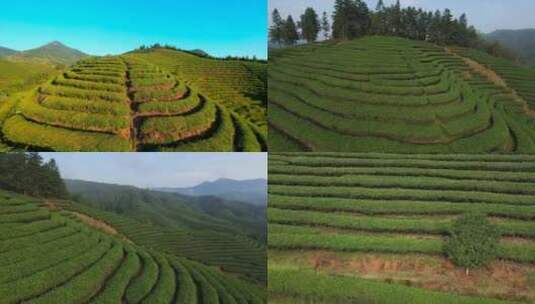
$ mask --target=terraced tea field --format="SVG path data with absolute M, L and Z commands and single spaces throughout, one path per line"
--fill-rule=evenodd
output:
M 452 303 L 534 303 L 535 294 L 535 157 L 506 155 L 424 155 L 333 153 L 283 153 L 270 155 L 269 163 L 268 254 L 268 282 L 270 303 L 411 303 L 415 304 Z M 483 212 L 501 231 L 497 260 L 484 268 L 472 270 L 469 275 L 446 259 L 443 248 L 454 220 L 466 212 Z
M 182 52 L 165 49 L 157 49 L 147 52 L 141 52 L 131 54 L 149 62 L 166 68 L 181 79 L 187 79 L 189 84 L 201 91 L 210 98 L 239 114 L 245 121 L 250 123 L 258 136 L 265 140 L 267 133 L 267 108 L 266 104 L 267 96 L 267 64 L 259 62 L 230 60 L 223 61 L 205 58 Z
M 96 219 L 68 211 L 61 210 L 61 206 L 50 202 L 44 202 L 0 191 L 0 296 L 2 303 L 141 303 L 265 303 L 263 291 L 255 285 L 228 275 L 213 267 L 208 267 L 202 264 L 186 258 L 167 254 L 148 247 L 139 246 L 110 228 L 103 225 Z
M 113 226 L 121 233 L 138 244 L 164 252 L 181 256 L 210 265 L 217 267 L 226 272 L 234 274 L 254 282 L 266 284 L 266 248 L 258 243 L 239 235 L 238 232 L 234 235 L 225 232 L 222 227 L 218 230 L 209 226 L 215 224 L 210 222 L 203 222 L 206 232 L 200 228 L 196 230 L 186 229 L 173 229 L 151 224 L 148 218 L 144 222 L 109 212 L 83 206 L 79 204 L 69 204 L 66 209 L 87 214 Z
M 534 71 L 487 56 L 473 56 L 471 51 L 445 48 L 422 42 L 390 37 L 368 37 L 347 42 L 310 44 L 270 52 L 269 86 L 270 151 L 305 151 L 376 152 L 407 153 L 453 153 L 502 152 L 534 153 L 535 149 L 535 134 L 534 113 L 529 106 L 533 101 L 532 83 Z
M 82 60 L 48 83 L 12 102 L 12 106 L 4 110 L 0 122 L 4 142 L 11 147 L 43 151 L 250 151 L 266 150 L 266 140 L 256 128 L 237 112 L 205 95 L 161 67 L 150 63 L 133 55 L 122 56 L 90 58 Z

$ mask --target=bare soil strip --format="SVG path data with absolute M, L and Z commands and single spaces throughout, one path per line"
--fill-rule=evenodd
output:
M 460 55 L 449 48 L 445 47 L 446 52 L 462 59 L 471 69 L 473 71 L 486 78 L 493 83 L 498 86 L 506 89 L 512 93 L 508 94 L 514 99 L 523 105 L 523 109 L 526 114 L 531 117 L 535 119 L 535 111 L 530 108 L 526 100 L 521 97 L 513 88 L 509 87 L 506 81 L 493 70 L 478 62 L 469 58 Z

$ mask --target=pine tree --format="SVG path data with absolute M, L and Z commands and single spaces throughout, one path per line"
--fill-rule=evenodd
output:
M 401 30 L 401 24 L 402 26 L 401 19 L 401 10 L 400 1 L 398 0 L 394 6 L 391 10 L 390 19 L 390 23 L 389 21 L 392 31 L 393 35 L 399 35 Z
M 273 25 L 271 26 L 269 31 L 270 41 L 278 45 L 281 45 L 283 41 L 283 31 L 284 23 L 282 19 L 278 10 L 276 9 L 275 8 L 272 14 L 272 19 Z
M 301 23 L 302 38 L 308 42 L 312 42 L 316 41 L 321 28 L 320 22 L 317 14 L 313 8 L 310 7 L 305 10 L 305 13 L 301 16 L 301 20 L 300 25 Z
M 371 22 L 369 10 L 366 4 L 360 0 L 336 0 L 335 5 L 335 10 L 333 14 L 333 38 L 345 40 L 352 39 L 367 34 L 371 24 Z
M 299 35 L 297 29 L 297 27 L 291 15 L 289 15 L 287 19 L 284 23 L 283 29 L 283 33 L 282 37 L 285 44 L 290 45 L 294 45 L 299 39 Z
M 387 23 L 386 20 L 386 8 L 384 4 L 383 0 L 379 0 L 376 6 L 376 12 L 372 17 L 372 21 L 373 33 L 375 34 L 382 35 L 386 34 Z
M 323 30 L 325 40 L 329 39 L 330 35 L 330 25 L 327 14 L 326 12 L 323 12 L 323 14 L 321 26 L 322 32 Z
M 443 13 L 440 28 L 441 36 L 441 40 L 442 44 L 448 44 L 452 42 L 452 37 L 454 28 L 453 23 L 452 21 L 453 17 L 450 10 L 446 8 Z
M 42 157 L 37 153 L 5 153 L 0 155 L 0 183 L 0 189 L 12 191 L 34 196 L 43 197 L 63 198 L 67 197 L 67 192 L 58 170 L 56 163 L 52 160 L 44 164 Z

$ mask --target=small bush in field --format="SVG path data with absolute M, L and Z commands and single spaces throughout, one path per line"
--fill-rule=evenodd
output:
M 484 266 L 497 257 L 498 243 L 500 235 L 499 229 L 488 220 L 485 214 L 481 213 L 468 213 L 456 220 L 451 229 L 450 233 L 451 235 L 445 245 L 445 252 L 450 259 L 457 265 L 465 268 L 468 275 L 470 269 L 478 268 Z

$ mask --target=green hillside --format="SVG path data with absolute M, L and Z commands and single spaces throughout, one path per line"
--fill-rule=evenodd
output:
M 3 47 L 0 47 L 0 57 L 8 56 L 16 53 L 17 51 L 7 48 Z
M 531 82 L 535 71 L 497 58 L 476 58 L 454 48 L 439 47 L 433 44 L 400 38 L 372 36 L 338 43 L 331 42 L 311 44 L 274 50 L 270 54 L 269 85 L 270 151 L 326 151 L 418 153 L 535 152 L 535 127 L 533 123 L 533 86 Z
M 328 153 L 289 154 L 271 154 L 269 162 L 269 229 L 268 278 L 271 303 L 426 303 L 482 303 L 532 303 L 535 299 L 534 277 L 535 273 L 535 187 L 534 156 L 486 155 L 420 155 Z M 469 212 L 483 212 L 502 234 L 498 248 L 498 260 L 483 268 L 471 270 L 469 275 L 446 259 L 443 247 L 450 234 L 452 224 L 459 216 Z
M 75 212 L 63 210 L 61 205 L 50 201 L 46 202 L 1 191 L 0 198 L 0 228 L 2 232 L 0 239 L 0 265 L 0 295 L 3 303 L 176 303 L 264 303 L 262 290 L 254 285 L 227 275 L 215 268 L 206 266 L 186 258 L 167 254 L 136 244 L 110 227 L 105 226 L 97 220 Z
M 88 55 L 78 50 L 66 46 L 60 42 L 54 41 L 43 46 L 34 49 L 13 53 L 5 58 L 11 61 L 22 62 L 33 62 L 46 64 L 65 65 L 70 65 L 78 61 L 83 58 L 88 56 Z
M 131 55 L 142 58 L 154 64 L 162 66 L 174 73 L 178 78 L 187 80 L 188 84 L 200 90 L 210 98 L 238 114 L 256 127 L 265 136 L 267 132 L 266 126 L 267 64 L 263 63 L 232 60 L 218 60 L 196 56 L 188 53 L 161 48 L 163 49 L 154 49 L 147 52 L 136 52 Z
M 5 110 L 9 113 L 5 120 L 0 120 L 4 141 L 13 146 L 27 148 L 31 150 L 81 151 L 266 151 L 266 138 L 264 133 L 232 108 L 214 100 L 202 90 L 189 84 L 187 76 L 177 77 L 164 67 L 153 64 L 135 55 L 130 54 L 122 56 L 85 58 L 37 90 L 25 94 L 17 105 Z M 256 82 L 255 78 L 249 78 L 242 81 Z
M 212 197 L 194 197 L 144 190 L 133 187 L 67 180 L 66 184 L 70 193 L 74 195 L 81 204 L 72 204 L 67 208 L 92 215 L 108 223 L 137 243 L 169 253 L 187 257 L 251 279 L 256 282 L 265 282 L 266 268 L 265 269 L 266 212 L 264 206 L 253 206 L 247 203 L 226 201 Z

